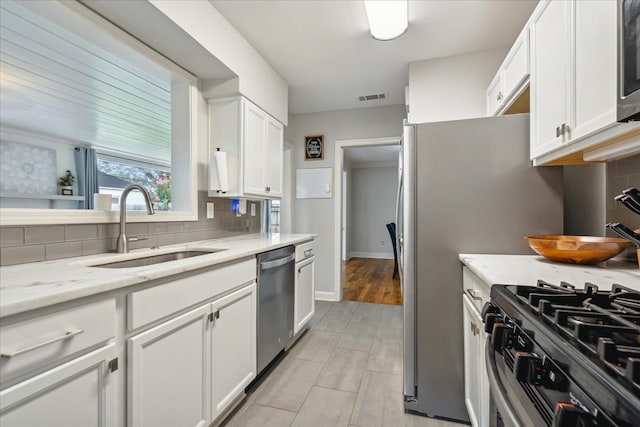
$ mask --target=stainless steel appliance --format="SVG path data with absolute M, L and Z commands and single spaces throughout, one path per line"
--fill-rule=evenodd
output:
M 462 313 L 462 271 L 458 258 L 458 253 L 532 254 L 523 237 L 530 234 L 561 234 L 563 226 L 562 172 L 560 168 L 533 168 L 529 159 L 529 118 L 527 114 L 404 126 L 402 170 L 398 201 L 398 245 L 404 305 L 404 381 L 405 409 L 469 423 L 469 418 L 464 403 Z
M 618 87 L 617 120 L 621 122 L 640 120 L 640 0 L 620 0 L 618 4 Z
M 258 255 L 258 281 L 257 332 L 257 369 L 259 373 L 283 350 L 293 336 L 294 312 L 295 246 L 289 246 L 267 252 Z
M 566 282 L 556 286 L 539 280 L 537 286 L 493 285 L 491 292 L 491 301 L 483 308 L 485 328 L 491 335 L 486 347 L 487 368 L 494 407 L 492 411 L 492 425 L 573 427 L 578 426 L 640 426 L 640 292 L 618 285 L 613 285 L 611 291 L 600 292 L 595 285 L 587 284 L 583 290 L 577 290 Z

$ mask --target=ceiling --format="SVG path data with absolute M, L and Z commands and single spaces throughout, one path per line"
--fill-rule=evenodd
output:
M 399 104 L 404 104 L 404 87 L 408 85 L 408 64 L 411 62 L 511 46 L 535 7 L 537 0 L 453 0 L 409 1 L 409 28 L 399 39 L 384 42 L 374 40 L 370 35 L 362 1 L 292 0 L 245 0 L 241 1 L 209 0 L 214 6 L 262 55 L 289 85 L 289 111 L 293 114 Z M 358 100 L 358 96 L 385 93 L 387 99 L 362 102 Z

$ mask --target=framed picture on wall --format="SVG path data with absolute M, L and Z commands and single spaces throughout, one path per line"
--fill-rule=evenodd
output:
M 305 160 L 324 160 L 324 135 L 316 135 L 314 136 L 305 136 Z

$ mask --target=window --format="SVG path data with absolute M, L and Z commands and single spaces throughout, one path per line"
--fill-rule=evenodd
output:
M 268 223 L 266 229 L 271 233 L 280 233 L 280 200 L 267 200 L 265 204 L 267 208 L 266 210 L 267 212 L 265 219 Z
M 171 191 L 172 177 L 170 167 L 166 167 L 138 162 L 127 159 L 119 159 L 108 156 L 98 155 L 98 179 L 100 194 L 110 194 L 112 198 L 112 210 L 119 208 L 120 197 L 124 189 L 131 184 L 140 184 L 149 191 L 155 209 L 159 211 L 167 211 L 171 209 Z M 127 210 L 134 210 L 145 211 L 146 207 L 143 195 L 138 192 L 131 192 L 127 199 Z
M 18 147 L 22 162 L 17 168 L 0 165 L 0 174 L 26 174 L 25 185 L 0 191 L 0 225 L 31 224 L 113 222 L 116 216 L 111 213 L 91 208 L 93 193 L 112 194 L 112 209 L 117 207 L 122 189 L 131 183 L 139 183 L 148 188 L 160 214 L 144 221 L 173 221 L 197 219 L 197 162 L 196 149 L 198 94 L 196 78 L 121 31 L 78 2 L 27 2 L 3 0 L 0 4 L 2 39 L 0 46 L 2 71 L 0 86 L 3 113 L 0 117 L 0 138 L 4 150 Z M 80 181 L 96 182 L 84 177 L 96 172 L 74 156 L 76 147 L 93 148 L 100 159 L 98 186 L 87 189 Z M 37 149 L 48 165 L 32 174 L 31 158 L 23 153 Z M 72 190 L 58 188 L 58 178 L 68 170 L 76 177 Z M 137 191 L 128 198 L 128 209 L 136 210 Z

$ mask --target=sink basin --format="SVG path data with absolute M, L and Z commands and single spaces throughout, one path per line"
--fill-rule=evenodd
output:
M 126 260 L 107 263 L 94 265 L 91 267 L 108 268 L 130 268 L 139 267 L 157 264 L 171 261 L 180 260 L 197 256 L 206 255 L 226 250 L 224 249 L 213 249 L 208 251 L 198 250 L 181 251 L 142 257 Z

